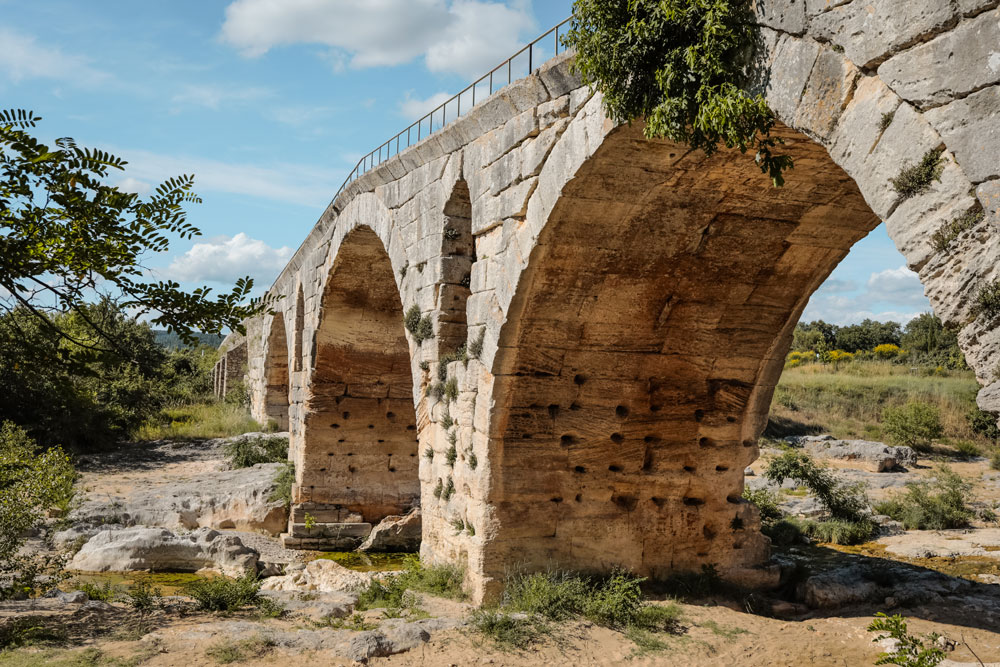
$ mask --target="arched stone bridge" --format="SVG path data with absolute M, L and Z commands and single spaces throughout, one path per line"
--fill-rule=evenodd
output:
M 355 536 L 386 516 L 422 508 L 422 558 L 463 564 L 475 600 L 494 593 L 510 567 L 606 570 L 618 564 L 653 577 L 710 563 L 731 577 L 758 576 L 769 552 L 754 508 L 741 499 L 744 467 L 758 456 L 757 444 L 795 324 L 812 293 L 853 246 L 881 221 L 923 283 L 937 315 L 961 329 L 960 343 L 984 387 L 981 406 L 1000 410 L 1000 332 L 972 309 L 979 287 L 997 279 L 1000 194 L 1000 11 L 997 0 L 767 0 L 757 8 L 764 26 L 759 84 L 782 123 L 777 131 L 796 163 L 783 188 L 775 190 L 746 155 L 724 150 L 712 156 L 643 137 L 640 125 L 619 126 L 605 118 L 600 97 L 582 86 L 565 54 L 490 97 L 463 117 L 354 181 L 328 208 L 272 287 L 280 313 L 250 321 L 246 338 L 231 336 L 222 349 L 237 357 L 245 344 L 254 416 L 289 426 L 296 473 L 290 545 Z M 889 180 L 933 149 L 943 149 L 943 173 L 926 192 L 903 201 Z M 942 249 L 933 233 L 966 212 L 987 212 Z M 301 525 L 308 511 L 317 523 L 310 532 Z

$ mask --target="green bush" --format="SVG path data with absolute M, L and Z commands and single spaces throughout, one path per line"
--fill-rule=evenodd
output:
M 872 641 L 877 642 L 890 638 L 896 640 L 895 648 L 889 652 L 881 652 L 875 664 L 880 665 L 892 664 L 902 667 L 933 667 L 941 663 L 945 657 L 944 651 L 935 645 L 936 635 L 931 635 L 923 639 L 910 635 L 904 618 L 900 615 L 888 616 L 880 611 L 868 627 L 868 631 L 881 633 Z
M 196 600 L 200 609 L 210 611 L 234 611 L 249 606 L 257 606 L 265 599 L 259 594 L 261 583 L 255 572 L 249 571 L 239 578 L 233 579 L 222 577 L 216 577 L 194 581 L 183 589 L 184 594 Z
M 76 590 L 83 592 L 87 595 L 90 600 L 96 600 L 104 602 L 112 602 L 118 598 L 121 592 L 117 587 L 106 581 L 103 585 L 99 585 L 89 582 L 77 582 L 75 585 Z
M 788 477 L 807 487 L 817 498 L 834 520 L 852 523 L 858 523 L 867 520 L 869 503 L 862 486 L 858 484 L 850 485 L 840 481 L 827 469 L 821 467 L 808 455 L 799 451 L 787 451 L 769 462 L 764 472 L 766 478 L 779 485 Z
M 931 447 L 932 441 L 942 436 L 943 430 L 939 409 L 929 404 L 911 401 L 902 406 L 885 408 L 882 415 L 882 429 L 894 444 L 908 446 L 919 451 L 928 451 Z
M 795 520 L 790 518 L 781 520 L 767 526 L 762 526 L 762 533 L 769 537 L 773 544 L 781 546 L 788 546 L 802 543 L 805 535 L 800 524 Z
M 229 459 L 231 468 L 246 468 L 262 463 L 283 462 L 287 461 L 289 442 L 287 438 L 274 436 L 243 436 L 226 444 L 224 448 L 224 454 Z
M 829 543 L 841 545 L 853 545 L 865 543 L 874 536 L 878 528 L 877 524 L 872 519 L 864 519 L 857 521 L 832 520 L 822 521 L 805 520 L 798 523 L 800 529 L 803 534 L 819 542 Z
M 990 465 L 991 469 L 996 470 L 1000 470 L 1000 447 L 998 447 L 993 449 L 990 458 Z
M 755 505 L 759 511 L 762 527 L 768 527 L 780 521 L 783 515 L 779 507 L 779 499 L 777 493 L 764 488 L 754 490 L 745 486 L 742 497 Z
M 967 418 L 971 430 L 978 435 L 995 442 L 1000 438 L 1000 429 L 997 424 L 997 414 L 982 410 L 975 405 L 968 411 Z
M 0 424 L 0 599 L 25 596 L 32 593 L 36 584 L 35 577 L 47 568 L 30 554 L 18 554 L 25 535 L 43 522 L 46 512 L 57 507 L 64 513 L 68 510 L 74 494 L 73 485 L 76 473 L 68 457 L 58 447 L 41 451 L 24 430 L 9 421 Z
M 473 611 L 471 618 L 471 626 L 476 632 L 490 640 L 501 649 L 508 650 L 522 649 L 529 646 L 550 631 L 547 625 L 536 618 L 531 617 L 523 618 L 499 609 L 482 608 Z
M 903 523 L 904 527 L 909 530 L 939 530 L 964 527 L 974 518 L 974 513 L 967 505 L 971 492 L 971 485 L 946 466 L 941 466 L 937 471 L 934 481 L 910 483 L 904 493 L 881 503 L 876 503 L 875 510 Z
M 972 314 L 977 317 L 981 315 L 991 321 L 1000 315 L 1000 279 L 986 284 L 982 285 L 977 293 L 972 309 Z
M 962 459 L 966 460 L 978 457 L 982 455 L 982 451 L 976 443 L 968 440 L 959 440 L 952 443 L 956 453 L 956 457 Z
M 535 573 L 510 577 L 506 583 L 504 594 L 504 606 L 510 610 L 540 615 L 550 620 L 564 620 L 583 613 L 583 601 L 587 596 L 589 588 L 588 583 L 580 577 L 564 573 Z

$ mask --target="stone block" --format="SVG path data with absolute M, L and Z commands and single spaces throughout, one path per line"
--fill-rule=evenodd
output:
M 826 140 L 833 131 L 853 91 L 855 82 L 859 74 L 857 68 L 848 60 L 831 49 L 822 49 L 815 62 L 804 89 L 794 120 L 795 127 Z
M 886 60 L 878 69 L 879 76 L 902 97 L 922 108 L 941 105 L 985 86 L 1000 82 L 1000 18 L 997 11 L 989 11 L 972 20 L 963 23 L 953 30 Z
M 547 61 L 539 67 L 537 75 L 545 85 L 551 100 L 569 93 L 583 85 L 579 73 L 572 71 L 572 64 L 575 57 L 575 51 L 567 51 Z
M 773 62 L 767 79 L 765 96 L 772 110 L 786 123 L 794 125 L 794 116 L 800 102 L 802 94 L 820 50 L 820 45 L 812 40 L 787 36 L 783 36 L 777 45 Z
M 949 149 L 972 182 L 979 182 L 1000 176 L 1000 86 L 992 86 L 967 97 L 927 111 L 925 117 L 941 135 Z
M 806 31 L 806 5 L 804 0 L 754 0 L 752 9 L 757 21 L 761 25 L 773 28 L 780 31 L 796 35 L 800 35 Z
M 908 0 L 901 2 L 894 0 L 854 0 L 817 15 L 810 23 L 810 33 L 820 38 L 841 46 L 849 59 L 861 68 L 870 68 L 876 66 L 901 49 L 917 42 L 926 36 L 945 30 L 957 21 L 958 12 L 952 3 L 938 0 Z

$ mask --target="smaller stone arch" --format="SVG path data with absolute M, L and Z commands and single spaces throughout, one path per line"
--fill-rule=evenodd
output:
M 465 180 L 459 179 L 455 184 L 443 210 L 442 242 L 440 259 L 442 281 L 437 285 L 440 314 L 438 332 L 439 348 L 441 355 L 447 355 L 467 342 L 467 302 L 470 295 L 472 265 L 476 260 L 472 227 L 472 207 L 469 188 Z
M 287 430 L 289 423 L 289 376 L 288 347 L 283 314 L 279 313 L 273 316 L 267 341 L 267 352 L 265 372 L 265 418 L 277 424 L 280 430 Z
M 294 371 L 298 372 L 303 370 L 303 335 L 305 323 L 305 311 L 303 289 L 301 283 L 298 283 L 295 308 L 294 333 L 293 366 Z

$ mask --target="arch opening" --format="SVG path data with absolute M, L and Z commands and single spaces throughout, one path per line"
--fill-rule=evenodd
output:
M 449 354 L 465 343 L 467 338 L 467 302 L 470 295 L 472 265 L 475 261 L 474 239 L 472 233 L 472 208 L 468 186 L 465 180 L 459 179 L 443 209 L 444 222 L 442 230 L 441 273 L 442 279 L 438 286 L 438 302 L 440 310 L 438 337 L 440 354 Z
M 638 127 L 615 128 L 565 186 L 539 236 L 510 307 L 493 364 L 495 405 L 490 422 L 495 477 L 489 492 L 499 528 L 495 539 L 484 547 L 484 581 L 502 581 L 504 564 L 515 560 L 528 569 L 565 568 L 603 572 L 620 565 L 653 578 L 712 564 L 731 576 L 745 575 L 767 558 L 769 541 L 760 534 L 757 510 L 741 499 L 744 467 L 758 457 L 757 444 L 794 327 L 811 294 L 857 241 L 879 224 L 853 180 L 812 139 L 782 126 L 776 130 L 796 164 L 783 189 L 774 189 L 745 156 L 733 150 L 706 156 L 669 143 L 644 140 Z M 574 502 L 550 503 L 551 497 L 574 498 Z
M 409 349 L 404 333 L 403 310 L 389 257 L 379 237 L 370 228 L 359 228 L 347 235 L 337 254 L 322 297 L 319 321 L 315 336 L 315 356 L 304 420 L 304 441 L 291 521 L 293 536 L 315 541 L 298 545 L 325 548 L 353 548 L 368 535 L 371 527 L 387 516 L 404 514 L 419 505 L 418 448 Z M 306 514 L 312 515 L 311 528 L 305 528 Z
M 268 421 L 273 422 L 278 426 L 278 430 L 287 430 L 289 423 L 289 379 L 288 348 L 283 315 L 278 313 L 273 316 L 267 341 L 265 404 L 265 416 Z

